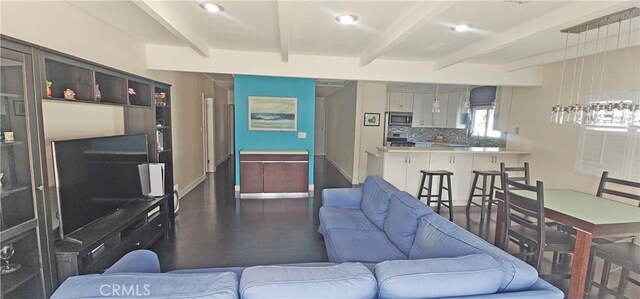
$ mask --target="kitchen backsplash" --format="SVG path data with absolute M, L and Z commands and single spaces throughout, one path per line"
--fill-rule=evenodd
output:
M 426 128 L 402 126 L 389 126 L 389 133 L 407 133 L 409 141 L 416 142 L 433 142 L 437 136 L 443 136 L 444 142 L 447 143 L 462 144 L 471 146 L 488 147 L 506 147 L 507 136 L 504 132 L 500 138 L 494 138 L 478 137 L 474 135 L 474 137 L 468 137 L 466 129 L 440 128 Z

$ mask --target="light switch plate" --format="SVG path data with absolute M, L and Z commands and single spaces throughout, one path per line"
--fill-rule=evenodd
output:
M 307 135 L 307 133 L 305 132 L 298 132 L 298 138 L 301 139 L 306 139 Z

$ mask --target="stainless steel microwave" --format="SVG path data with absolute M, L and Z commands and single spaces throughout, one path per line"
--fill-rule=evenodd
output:
M 412 113 L 408 113 L 390 112 L 388 120 L 390 126 L 411 126 L 413 117 Z

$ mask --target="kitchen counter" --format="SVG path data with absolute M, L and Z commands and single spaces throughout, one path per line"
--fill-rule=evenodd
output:
M 392 153 L 407 153 L 422 152 L 426 153 L 435 152 L 450 152 L 458 154 L 458 153 L 462 154 L 467 153 L 472 154 L 485 153 L 489 153 L 493 154 L 497 153 L 508 154 L 530 154 L 529 152 L 518 150 L 513 150 L 505 148 L 493 147 L 457 147 L 441 146 L 419 147 L 392 147 L 386 146 L 376 148 L 380 151 Z

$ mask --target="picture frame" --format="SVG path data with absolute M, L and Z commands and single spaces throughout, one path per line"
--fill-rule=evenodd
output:
M 297 131 L 297 98 L 278 97 L 248 96 L 248 129 L 256 131 Z
M 380 113 L 364 113 L 364 126 L 376 126 L 374 127 L 380 126 Z
M 20 100 L 14 100 L 13 102 L 14 114 L 17 116 L 25 116 L 26 114 L 25 104 L 24 101 Z

